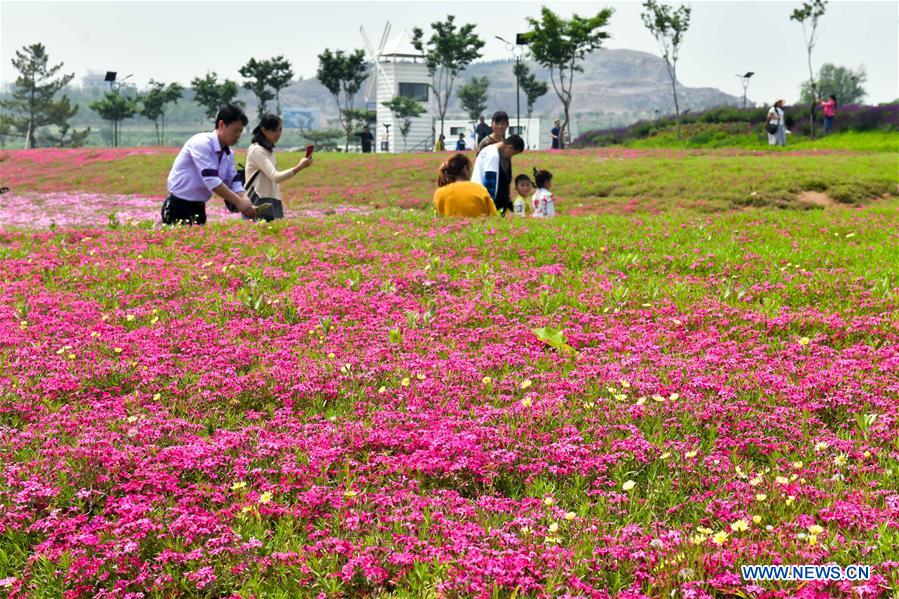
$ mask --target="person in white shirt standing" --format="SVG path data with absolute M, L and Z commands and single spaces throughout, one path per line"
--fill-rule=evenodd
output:
M 267 114 L 262 117 L 259 125 L 253 129 L 253 139 L 246 156 L 246 183 L 247 191 L 251 198 L 258 197 L 259 201 L 273 204 L 272 209 L 263 211 L 260 216 L 267 221 L 284 217 L 279 184 L 293 177 L 300 171 L 311 166 L 313 158 L 304 156 L 294 167 L 281 171 L 277 170 L 274 148 L 280 139 L 283 131 L 283 123 L 281 117 L 271 114 Z
M 232 204 L 248 218 L 256 218 L 256 211 L 252 203 L 245 193 L 237 172 L 231 147 L 237 143 L 248 120 L 242 110 L 234 106 L 227 106 L 219 110 L 215 120 L 216 126 L 215 131 L 196 134 L 185 143 L 175 160 L 167 180 L 168 196 L 164 202 L 161 211 L 162 223 L 167 224 L 205 225 L 206 221 L 205 205 L 213 193 Z
M 540 170 L 534 169 L 533 174 L 537 190 L 532 197 L 532 204 L 533 206 L 532 215 L 537 218 L 551 218 L 555 216 L 554 197 L 550 189 L 552 185 L 552 173 L 546 170 Z

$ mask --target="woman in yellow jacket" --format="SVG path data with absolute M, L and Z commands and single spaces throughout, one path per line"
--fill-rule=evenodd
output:
M 479 183 L 470 181 L 471 173 L 471 163 L 468 157 L 458 152 L 442 164 L 438 172 L 437 187 L 434 196 L 434 203 L 437 214 L 441 216 L 466 217 L 497 216 L 497 210 L 486 188 Z

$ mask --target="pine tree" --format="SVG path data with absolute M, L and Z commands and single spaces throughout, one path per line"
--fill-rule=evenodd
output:
M 64 94 L 56 101 L 55 96 L 73 79 L 74 74 L 57 75 L 63 66 L 63 62 L 51 67 L 44 45 L 39 43 L 26 46 L 16 53 L 16 58 L 12 60 L 12 64 L 19 72 L 11 98 L 0 102 L 0 106 L 9 112 L 6 118 L 10 127 L 25 138 L 25 148 L 36 147 L 38 138 L 37 133 L 41 128 L 55 127 L 64 132 L 60 137 L 47 133 L 39 139 L 55 145 L 63 143 L 75 146 L 83 144 L 89 131 L 69 131 L 68 121 L 78 112 L 78 106 L 72 106 L 68 97 Z

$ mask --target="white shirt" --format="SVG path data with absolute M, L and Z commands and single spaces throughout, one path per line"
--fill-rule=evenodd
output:
M 195 134 L 185 143 L 175 160 L 167 180 L 167 188 L 170 194 L 182 200 L 204 202 L 210 199 L 213 189 L 224 183 L 228 187 L 235 193 L 243 193 L 243 187 L 238 178 L 233 154 L 228 147 L 222 148 L 215 131 Z
M 486 187 L 494 201 L 498 190 L 499 180 L 500 160 L 499 151 L 496 143 L 483 148 L 477 156 L 473 167 L 471 180 L 480 183 Z

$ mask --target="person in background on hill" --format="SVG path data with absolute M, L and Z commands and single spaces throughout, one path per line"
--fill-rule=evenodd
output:
M 531 210 L 531 195 L 533 191 L 533 183 L 527 174 L 521 173 L 515 177 L 515 184 L 516 196 L 513 201 L 513 212 L 515 216 L 522 217 L 526 216 Z
M 437 214 L 441 216 L 468 217 L 497 216 L 496 208 L 487 189 L 479 183 L 470 181 L 471 175 L 471 163 L 468 157 L 458 152 L 442 164 L 438 172 L 437 187 L 434 196 L 434 203 Z
M 476 157 L 472 179 L 484 185 L 490 193 L 497 210 L 504 216 L 506 212 L 513 209 L 510 194 L 510 189 L 512 181 L 512 170 L 511 157 L 524 152 L 524 141 L 519 135 L 513 135 L 498 143 L 486 146 Z
M 561 133 L 562 133 L 560 120 L 554 120 L 554 127 L 550 130 L 551 138 L 551 149 L 560 149 L 562 146 L 562 142 Z
M 538 170 L 535 168 L 533 172 L 537 189 L 532 198 L 532 216 L 539 218 L 551 218 L 555 216 L 554 197 L 550 190 L 553 176 L 552 173 L 546 170 Z
M 369 126 L 365 125 L 361 133 L 357 134 L 360 139 L 362 153 L 371 153 L 374 137 L 370 130 Z
M 766 122 L 769 125 L 777 125 L 773 133 L 769 132 L 768 137 L 769 145 L 786 146 L 786 130 L 784 118 L 784 99 L 777 99 L 768 111 Z
M 167 224 L 205 225 L 206 221 L 206 203 L 213 193 L 232 204 L 249 219 L 257 216 L 255 208 L 245 192 L 237 172 L 231 147 L 237 143 L 249 120 L 240 108 L 229 105 L 219 110 L 215 120 L 216 131 L 195 134 L 185 143 L 176 158 L 167 180 L 168 195 L 161 208 L 162 223 Z
M 283 124 L 281 117 L 271 114 L 265 114 L 258 125 L 252 132 L 253 136 L 246 158 L 246 190 L 248 195 L 255 204 L 262 202 L 273 204 L 273 208 L 262 212 L 260 216 L 267 221 L 284 217 L 279 184 L 291 178 L 302 170 L 311 166 L 313 158 L 302 157 L 294 167 L 281 171 L 277 170 L 274 148 L 282 136 Z
M 495 144 L 504 140 L 509 124 L 509 118 L 506 112 L 499 111 L 493 114 L 492 123 L 492 132 L 488 135 L 479 141 L 477 151 L 479 153 L 487 146 Z
M 467 150 L 464 133 L 459 133 L 459 139 L 457 140 L 455 149 L 460 152 Z
M 434 148 L 435 152 L 440 152 L 446 150 L 445 143 L 445 135 L 441 133 L 437 139 Z
M 830 94 L 828 100 L 821 100 L 819 104 L 823 107 L 824 123 L 824 134 L 826 135 L 831 132 L 837 107 L 837 100 L 834 94 Z
M 491 133 L 491 127 L 485 123 L 485 119 L 483 115 L 479 117 L 479 122 L 475 129 L 476 143 L 479 145 L 481 141 Z

